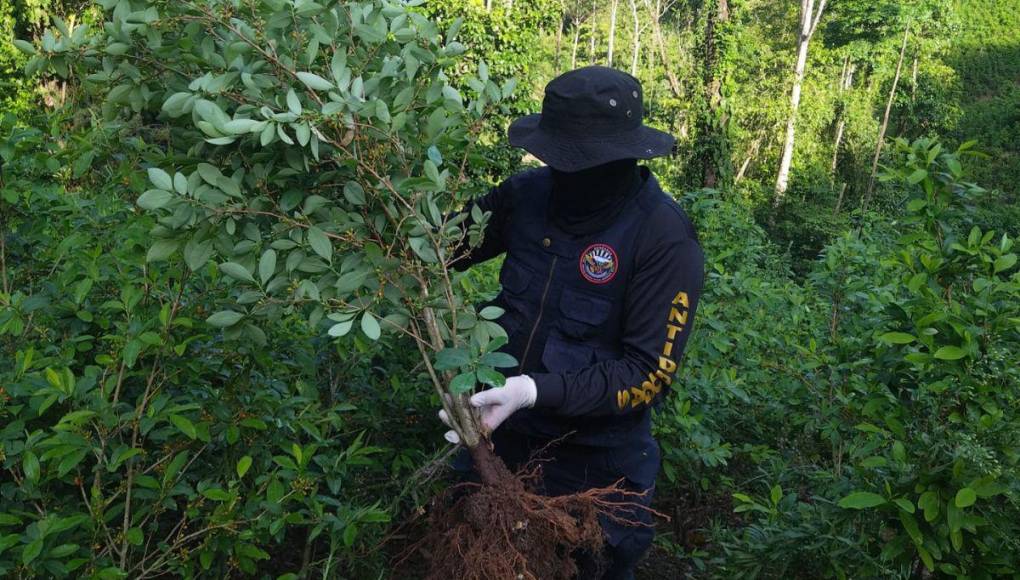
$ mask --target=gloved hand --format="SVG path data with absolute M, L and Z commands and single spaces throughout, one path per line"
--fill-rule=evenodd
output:
M 471 405 L 479 409 L 483 428 L 488 432 L 492 432 L 515 412 L 523 408 L 531 408 L 534 404 L 538 395 L 535 382 L 527 374 L 507 378 L 505 386 L 482 391 L 472 396 L 470 400 Z M 454 444 L 459 443 L 459 437 L 455 431 L 451 430 L 445 433 L 444 438 Z M 449 418 L 444 410 L 439 410 L 439 417 L 446 425 L 450 426 Z

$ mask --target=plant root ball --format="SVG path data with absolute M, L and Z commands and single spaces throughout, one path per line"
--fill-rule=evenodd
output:
M 619 498 L 636 493 L 623 491 L 618 484 L 570 495 L 551 497 L 540 495 L 528 489 L 526 483 L 538 477 L 537 471 L 515 476 L 493 455 L 497 465 L 490 465 L 483 484 L 466 483 L 455 486 L 436 499 L 429 517 L 429 531 L 420 544 L 430 561 L 427 580 L 568 580 L 576 577 L 579 571 L 573 555 L 579 550 L 599 555 L 605 540 L 599 520 L 600 513 L 612 517 L 616 508 L 649 509 L 637 503 L 621 502 Z

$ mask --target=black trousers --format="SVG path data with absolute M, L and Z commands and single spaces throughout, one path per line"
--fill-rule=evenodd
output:
M 494 450 L 514 472 L 532 461 L 541 462 L 542 470 L 540 493 L 551 496 L 565 495 L 600 487 L 607 487 L 622 479 L 621 486 L 628 491 L 643 493 L 643 496 L 625 498 L 620 494 L 610 500 L 625 501 L 646 506 L 650 505 L 654 491 L 654 477 L 658 470 L 658 449 L 653 439 L 629 442 L 610 448 L 571 445 L 567 443 L 553 443 L 499 428 L 493 435 Z M 601 554 L 579 553 L 575 555 L 580 570 L 578 580 L 631 580 L 637 563 L 650 546 L 654 535 L 651 516 L 646 510 L 622 508 L 612 514 L 620 520 L 602 516 L 600 522 L 606 534 L 606 543 Z M 454 469 L 464 477 L 471 477 L 472 468 L 470 456 L 464 449 L 454 460 Z M 628 525 L 619 520 L 640 524 Z

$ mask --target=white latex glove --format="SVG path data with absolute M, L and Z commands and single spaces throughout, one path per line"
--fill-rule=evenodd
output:
M 523 408 L 529 408 L 534 405 L 537 395 L 537 388 L 535 383 L 527 374 L 507 378 L 505 385 L 477 393 L 471 397 L 470 402 L 472 406 L 479 409 L 483 427 L 488 432 L 492 432 L 515 412 Z M 444 438 L 451 443 L 456 444 L 460 442 L 459 437 L 455 431 L 451 430 L 445 433 Z M 439 417 L 445 425 L 450 426 L 449 418 L 444 410 L 439 410 Z

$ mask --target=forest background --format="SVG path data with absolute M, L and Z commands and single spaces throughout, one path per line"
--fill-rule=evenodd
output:
M 495 80 L 502 104 L 478 132 L 461 199 L 478 194 L 528 163 L 504 142 L 508 121 L 539 108 L 542 86 L 557 73 L 587 64 L 613 65 L 642 79 L 649 122 L 677 136 L 677 154 L 650 165 L 694 219 L 706 250 L 709 276 L 683 368 L 654 422 L 664 453 L 656 507 L 667 516 L 641 577 L 994 577 L 1020 573 L 1020 370 L 1020 278 L 1014 246 L 1020 220 L 1020 9 L 1010 0 L 863 1 L 659 0 L 443 0 L 409 7 L 437 24 L 432 37 L 454 61 L 444 78 L 466 95 Z M 3 0 L 0 17 L 0 576 L 85 577 L 214 576 L 375 578 L 414 575 L 397 562 L 420 528 L 419 515 L 444 480 L 438 466 L 447 454 L 435 414 L 440 404 L 406 342 L 363 315 L 359 324 L 287 307 L 260 319 L 242 285 L 287 269 L 281 285 L 303 298 L 312 293 L 298 274 L 319 267 L 310 261 L 213 261 L 210 248 L 163 237 L 155 191 L 188 189 L 162 170 L 201 163 L 175 147 L 173 91 L 146 82 L 190 60 L 158 62 L 112 32 L 122 21 L 156 26 L 166 3 L 150 0 Z M 458 288 L 477 302 L 498 291 L 497 264 L 456 277 Z M 223 226 L 237 244 L 215 252 L 241 256 L 261 247 L 258 237 L 232 221 Z M 337 2 L 265 1 L 298 20 Z M 364 1 L 366 22 L 378 13 L 399 37 L 398 9 Z M 179 5 L 242 10 L 257 3 L 203 0 Z M 285 197 L 280 204 L 312 213 L 309 199 Z M 289 242 L 325 257 L 313 237 Z M 392 100 L 372 114 L 389 120 Z M 353 204 L 365 194 L 343 190 Z

